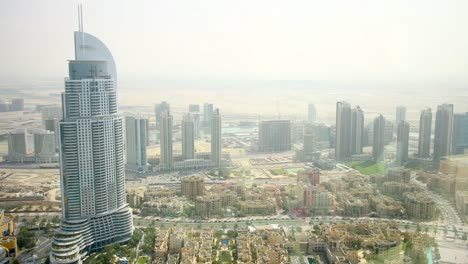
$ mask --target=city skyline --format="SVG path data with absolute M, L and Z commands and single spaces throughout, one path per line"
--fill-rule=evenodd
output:
M 75 32 L 76 3 L 56 0 L 6 0 L 0 4 L 0 21 L 6 40 L 0 43 L 0 138 L 0 263 L 92 264 L 97 263 L 361 263 L 366 262 L 463 263 L 468 237 L 468 81 L 464 62 L 468 57 L 468 18 L 464 13 L 468 3 L 461 0 L 394 0 L 267 1 L 165 1 L 87 0 L 78 6 L 78 27 Z

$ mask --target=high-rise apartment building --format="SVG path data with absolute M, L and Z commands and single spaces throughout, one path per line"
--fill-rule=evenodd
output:
M 394 136 L 394 127 L 398 126 L 391 121 L 390 120 L 386 120 L 384 132 L 384 144 L 387 145 L 393 142 Z
M 196 139 L 200 138 L 200 106 L 197 104 L 190 104 L 189 107 L 189 112 L 191 115 L 192 119 L 194 123 L 194 136 Z
M 113 243 L 128 241 L 132 236 L 133 230 L 132 215 L 126 200 L 125 187 L 123 118 L 118 114 L 116 91 L 116 67 L 110 51 L 99 39 L 83 31 L 80 25 L 80 31 L 74 33 L 75 47 L 75 60 L 69 61 L 69 77 L 65 81 L 65 91 L 62 95 L 63 117 L 59 124 L 61 193 L 62 201 L 62 222 L 52 242 L 50 257 L 51 263 L 82 263 L 82 259 L 92 252 Z
M 351 105 L 346 102 L 336 102 L 336 129 L 335 152 L 335 160 L 339 162 L 346 161 L 350 157 L 351 153 L 351 135 L 352 137 L 351 130 Z
M 218 108 L 213 112 L 212 116 L 211 125 L 211 159 L 216 167 L 218 167 L 221 165 L 222 153 L 222 130 L 221 132 L 222 127 L 222 123 L 221 116 Z
M 206 127 L 211 127 L 211 123 L 214 107 L 213 109 L 213 104 L 207 103 L 204 104 L 203 121 L 203 126 Z
M 431 134 L 432 120 L 432 115 L 431 108 L 427 108 L 427 109 L 421 111 L 420 118 L 419 127 L 418 150 L 418 157 L 421 158 L 426 158 L 426 159 L 430 157 Z
M 315 150 L 315 142 L 314 135 L 311 133 L 305 133 L 303 137 L 303 150 L 305 155 L 309 155 L 312 154 Z
M 397 106 L 396 111 L 396 116 L 394 126 L 395 131 L 399 130 L 398 129 L 398 125 L 400 124 L 400 121 L 406 121 L 406 107 L 404 106 Z
M 49 131 L 44 131 L 39 130 L 34 132 L 34 150 L 36 162 L 41 163 L 49 163 L 53 161 L 53 158 L 56 154 L 56 138 L 54 133 Z
M 363 112 L 359 106 L 356 107 L 351 110 L 351 140 L 350 145 L 351 143 L 350 150 L 351 154 L 362 154 L 363 150 L 364 128 L 364 116 Z
M 126 152 L 127 162 L 126 166 L 128 170 L 142 172 L 146 171 L 147 167 L 147 153 L 146 149 L 147 143 L 147 132 L 148 120 L 141 116 L 127 113 L 125 117 L 126 137 Z
M 453 128 L 452 149 L 452 153 L 455 154 L 464 154 L 466 148 L 467 150 L 468 148 L 468 113 L 465 113 L 461 114 L 454 114 Z
M 160 125 L 160 164 L 161 170 L 165 171 L 169 171 L 173 169 L 173 149 L 172 132 L 172 128 L 173 118 L 169 111 L 166 111 L 161 114 Z
M 11 161 L 21 161 L 23 160 L 26 155 L 27 157 L 30 147 L 30 142 L 29 138 L 31 137 L 27 130 L 28 129 L 18 129 L 15 131 L 13 131 L 8 134 L 8 160 Z
M 50 131 L 56 133 L 58 124 L 58 119 L 54 118 L 55 119 L 48 119 L 44 121 L 45 126 L 45 130 Z
M 397 129 L 397 153 L 396 158 L 397 164 L 402 165 L 408 160 L 409 137 L 410 126 L 408 122 L 401 120 L 399 124 L 398 122 Z
M 192 117 L 190 113 L 189 113 L 185 115 L 184 114 L 181 126 L 182 132 L 182 158 L 185 160 L 190 159 L 194 159 L 195 147 L 194 140 L 195 136 L 194 129 L 194 123 Z
M 374 119 L 373 128 L 373 142 L 372 155 L 374 160 L 377 161 L 381 161 L 384 159 L 383 154 L 384 154 L 385 138 L 385 126 L 386 122 L 385 118 L 381 115 L 380 115 Z
M 164 101 L 162 101 L 162 102 L 155 105 L 155 123 L 157 128 L 161 127 L 160 126 L 161 118 L 161 114 L 165 112 L 170 112 L 170 105 L 168 102 Z
M 311 122 L 315 122 L 316 120 L 317 113 L 315 105 L 316 104 L 310 103 L 308 105 L 308 121 Z
M 272 120 L 268 121 L 262 121 L 259 126 L 259 143 L 258 147 L 260 152 L 279 152 L 291 150 L 291 124 L 290 120 Z
M 438 106 L 436 114 L 435 128 L 433 157 L 434 161 L 438 162 L 442 158 L 447 156 L 451 154 L 452 139 L 453 123 L 453 119 L 454 109 L 453 104 L 444 104 Z

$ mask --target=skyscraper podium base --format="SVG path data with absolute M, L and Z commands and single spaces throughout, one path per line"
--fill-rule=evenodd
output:
M 62 264 L 80 264 L 84 258 L 93 252 L 111 244 L 125 242 L 131 239 L 134 230 L 131 211 L 127 204 L 119 209 L 105 214 L 93 216 L 89 218 L 84 218 L 76 220 L 70 220 L 64 219 L 52 243 L 50 257 L 51 263 Z

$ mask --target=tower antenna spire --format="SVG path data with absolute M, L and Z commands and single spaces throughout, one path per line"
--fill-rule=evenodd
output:
M 78 12 L 78 22 L 79 32 L 81 32 L 81 12 L 79 3 L 77 8 Z
M 83 13 L 82 4 L 80 4 L 80 12 L 81 10 L 80 14 L 81 26 L 81 32 L 84 32 L 83 22 L 84 24 L 83 17 Z

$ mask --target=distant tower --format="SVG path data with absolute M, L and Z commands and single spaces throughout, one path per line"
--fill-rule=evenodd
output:
M 339 162 L 345 161 L 349 158 L 351 153 L 350 149 L 351 145 L 351 107 L 349 103 L 345 102 L 336 102 L 336 129 L 335 152 L 335 160 Z
M 352 154 L 362 154 L 363 150 L 364 128 L 364 116 L 363 112 L 359 106 L 355 107 L 357 108 L 352 109 L 351 116 L 351 140 L 350 144 L 351 144 L 350 150 Z
M 278 152 L 287 151 L 291 150 L 291 124 L 290 120 L 270 120 L 268 121 L 262 121 L 259 125 L 259 132 L 258 130 L 259 140 L 258 147 L 260 152 Z
M 396 159 L 398 165 L 403 165 L 408 159 L 409 135 L 410 127 L 409 123 L 405 121 L 401 120 L 397 127 L 397 155 Z
M 386 121 L 384 117 L 380 115 L 374 119 L 374 122 L 373 127 L 374 125 L 373 134 L 373 147 L 372 151 L 373 155 L 373 159 L 376 161 L 382 161 L 384 157 L 383 157 L 385 141 L 385 125 Z
M 419 131 L 418 148 L 418 157 L 421 158 L 429 158 L 430 156 L 431 135 L 432 119 L 432 115 L 431 108 L 428 108 L 424 110 L 423 109 L 420 115 Z
M 164 101 L 163 101 L 160 103 L 155 105 L 155 120 L 156 128 L 159 128 L 161 120 L 161 114 L 164 112 L 170 112 L 170 105 L 168 102 Z
M 197 104 L 189 104 L 189 113 L 199 113 L 200 111 L 200 106 Z
M 442 158 L 446 156 L 450 155 L 451 151 L 452 142 L 453 120 L 454 109 L 453 104 L 444 104 L 438 106 L 436 116 L 435 126 L 433 158 L 436 163 Z
M 455 154 L 464 154 L 466 148 L 467 150 L 468 146 L 468 113 L 465 113 L 461 114 L 455 114 L 454 117 L 453 133 L 452 148 L 452 153 Z
M 169 171 L 173 169 L 173 153 L 172 130 L 172 126 L 173 118 L 169 111 L 166 111 L 161 114 L 160 125 L 160 166 L 163 171 Z
M 18 161 L 23 162 L 28 153 L 29 146 L 28 134 L 29 136 L 27 129 L 17 129 L 17 130 L 9 133 L 8 136 L 8 160 L 11 161 Z
M 182 130 L 182 158 L 185 160 L 190 159 L 194 159 L 195 146 L 194 141 L 195 134 L 194 131 L 194 123 L 192 117 L 190 113 L 189 113 L 185 115 L 184 115 L 181 126 Z
M 146 171 L 147 159 L 147 152 L 146 148 L 147 144 L 147 132 L 148 120 L 141 116 L 127 113 L 125 118 L 126 134 L 126 145 L 127 167 L 130 170 L 142 172 Z
M 200 106 L 197 104 L 190 104 L 189 107 L 189 112 L 191 115 L 192 119 L 194 123 L 194 136 L 196 139 L 200 138 Z
M 60 106 L 56 105 L 48 105 L 50 106 L 46 106 L 41 109 L 42 119 L 43 123 L 44 122 L 47 120 L 56 119 L 60 120 L 62 117 L 62 109 Z
M 207 103 L 205 103 L 204 106 L 203 119 L 203 123 L 204 127 L 211 127 L 211 123 L 213 112 L 213 104 Z
M 303 139 L 303 150 L 305 155 L 309 155 L 313 153 L 315 150 L 315 140 L 314 136 L 312 132 L 308 132 L 304 134 Z
M 213 113 L 211 121 L 211 159 L 214 163 L 218 168 L 221 164 L 222 154 L 222 136 L 221 132 L 222 125 L 222 121 L 219 109 L 216 109 Z
M 315 105 L 313 103 L 309 103 L 308 106 L 308 121 L 311 122 L 315 122 L 316 120 L 316 118 L 317 114 Z
M 36 162 L 41 163 L 47 162 L 48 163 L 52 162 L 52 158 L 56 155 L 56 138 L 55 133 L 48 131 L 43 131 L 36 131 L 34 134 L 34 149 Z
M 44 121 L 45 126 L 45 130 L 49 131 L 54 133 L 55 139 L 55 145 L 57 149 L 58 147 L 58 139 L 59 139 L 57 131 L 58 127 L 58 122 L 60 121 L 56 118 L 52 119 L 48 119 Z
M 387 145 L 393 142 L 394 136 L 394 127 L 397 127 L 397 124 L 393 124 L 393 122 L 389 120 L 386 120 L 385 126 L 384 139 L 384 144 Z
M 6 112 L 10 111 L 10 104 L 6 101 L 2 99 L 0 99 L 0 112 Z
M 406 121 L 406 107 L 404 106 L 397 106 L 396 111 L 395 125 L 394 130 L 397 131 L 398 127 L 398 126 L 400 123 L 400 121 Z
M 62 222 L 59 229 L 56 233 L 51 247 L 50 260 L 52 264 L 82 263 L 82 259 L 92 252 L 112 244 L 130 240 L 133 232 L 132 214 L 126 201 L 125 186 L 124 142 L 123 119 L 118 113 L 116 86 L 116 67 L 111 53 L 99 39 L 82 31 L 82 23 L 80 23 L 80 31 L 74 33 L 75 47 L 75 60 L 69 61 L 69 78 L 65 79 L 65 91 L 62 95 L 63 117 L 59 124 L 61 193 L 62 203 Z
M 16 99 L 12 99 L 12 102 L 10 107 L 10 111 L 23 111 L 24 109 L 24 99 L 22 98 L 14 98 Z

